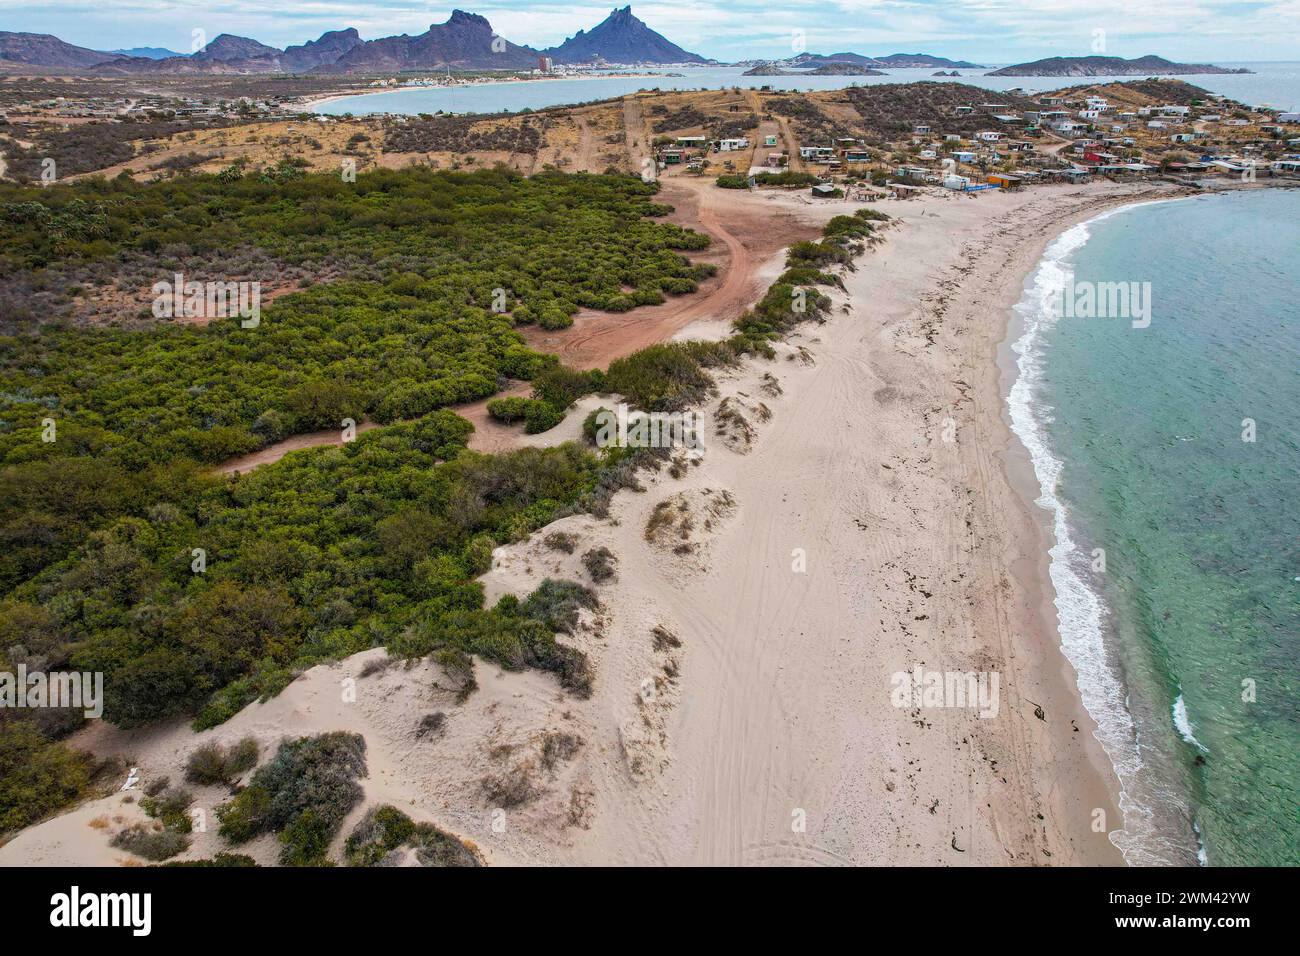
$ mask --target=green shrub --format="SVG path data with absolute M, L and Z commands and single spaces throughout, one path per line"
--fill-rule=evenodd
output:
M 611 363 L 606 376 L 608 390 L 624 395 L 630 403 L 647 411 L 678 411 L 701 401 L 713 386 L 713 382 L 687 347 L 679 342 L 652 346 Z
M 46 738 L 27 720 L 0 720 L 0 834 L 20 829 L 64 808 L 84 794 L 91 783 L 92 757 Z
M 151 861 L 163 861 L 188 849 L 190 845 L 190 838 L 183 833 L 164 828 L 161 824 L 150 825 L 138 823 L 125 828 L 114 836 L 110 842 L 113 847 L 121 849 Z
M 156 796 L 148 796 L 140 800 L 140 807 L 149 817 L 159 820 L 167 829 L 180 833 L 189 833 L 193 826 L 188 811 L 195 798 L 189 791 L 169 787 Z
M 251 737 L 245 737 L 227 749 L 214 741 L 200 746 L 191 753 L 186 764 L 186 781 L 200 785 L 228 784 L 256 765 L 259 751 L 257 741 Z
M 205 868 L 216 867 L 241 868 L 258 866 L 252 857 L 242 854 L 219 852 L 213 858 L 185 861 L 171 861 L 162 865 L 170 867 L 192 867 Z
M 255 773 L 249 784 L 233 800 L 216 808 L 222 836 L 235 843 L 242 843 L 264 832 L 278 832 L 282 845 L 280 859 L 285 865 L 302 866 L 327 864 L 327 847 L 348 812 L 360 801 L 363 793 L 356 779 L 366 774 L 364 741 L 359 735 L 342 732 L 332 732 L 282 743 L 275 756 Z
M 429 823 L 416 824 L 404 813 L 388 804 L 370 808 L 345 842 L 345 857 L 349 866 L 371 867 L 388 865 L 397 858 L 394 852 L 405 845 L 413 848 L 422 866 L 481 866 L 482 862 L 473 848 L 450 834 Z
M 512 396 L 488 401 L 486 408 L 491 417 L 504 423 L 512 423 L 523 420 L 532 400 L 522 397 Z
M 583 565 L 596 583 L 604 583 L 615 576 L 616 559 L 612 551 L 606 547 L 599 547 L 585 553 L 582 557 Z

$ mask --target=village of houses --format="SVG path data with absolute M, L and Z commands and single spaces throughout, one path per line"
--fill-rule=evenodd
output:
M 1300 112 L 1256 111 L 1179 81 L 1163 81 L 1189 102 L 1133 104 L 1134 99 L 1152 99 L 1149 93 L 1137 93 L 1126 82 L 1036 96 L 1031 110 L 996 101 L 952 106 L 948 115 L 968 128 L 973 120 L 982 128 L 966 133 L 950 131 L 943 120 L 913 123 L 909 134 L 882 144 L 866 136 L 840 136 L 809 143 L 776 131 L 715 139 L 693 133 L 660 140 L 659 168 L 681 165 L 696 173 L 746 177 L 750 186 L 772 184 L 808 186 L 813 196 L 838 197 L 867 185 L 886 188 L 897 198 L 909 198 L 933 187 L 967 193 L 1053 182 L 1083 183 L 1092 177 L 1128 178 L 1159 175 L 1190 182 L 1209 177 L 1300 177 Z M 982 97 L 988 92 L 963 86 Z
M 316 170 L 423 163 L 444 169 L 504 164 L 528 174 L 550 167 L 571 171 L 644 171 L 647 152 L 661 171 L 717 177 L 719 185 L 807 188 L 813 196 L 862 198 L 868 190 L 904 199 L 930 189 L 969 193 L 1046 183 L 1157 176 L 1193 183 L 1213 177 L 1300 179 L 1300 114 L 1248 107 L 1179 80 L 1141 80 L 1071 88 L 1041 95 L 1013 90 L 997 94 L 975 86 L 943 82 L 871 85 L 807 93 L 771 89 L 653 90 L 597 102 L 493 115 L 327 116 L 309 113 L 313 99 L 339 93 L 336 79 L 233 77 L 203 78 L 212 89 L 200 96 L 185 77 L 170 88 L 135 89 L 118 80 L 53 78 L 46 85 L 12 78 L 0 97 L 12 123 L 0 116 L 0 164 L 8 154 L 11 179 L 20 150 L 42 155 L 81 124 L 108 124 L 122 143 L 110 160 L 102 138 L 87 140 L 61 167 L 78 175 L 127 172 L 139 178 L 221 170 L 231 162 L 272 164 L 287 157 Z M 21 82 L 41 91 L 40 99 L 22 97 L 17 88 Z

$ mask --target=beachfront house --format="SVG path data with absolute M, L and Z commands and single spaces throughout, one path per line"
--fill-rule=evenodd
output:
M 1013 175 L 1000 173 L 994 173 L 987 176 L 987 182 L 995 187 L 1003 189 L 1014 189 L 1018 188 L 1022 185 L 1022 181 L 1021 177 Z
M 896 175 L 901 178 L 919 181 L 934 181 L 938 179 L 937 175 L 930 170 L 924 167 L 909 165 L 903 165 L 896 168 Z
M 922 194 L 923 191 L 921 187 L 895 182 L 890 182 L 886 184 L 893 193 L 896 199 L 911 199 Z
M 834 151 L 832 147 L 816 146 L 801 146 L 799 151 L 801 159 L 808 161 L 823 162 L 830 160 L 834 157 Z

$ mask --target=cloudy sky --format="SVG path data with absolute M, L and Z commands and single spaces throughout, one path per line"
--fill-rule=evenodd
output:
M 1155 53 L 1179 60 L 1294 60 L 1300 58 L 1300 0 L 655 0 L 634 5 L 634 14 L 684 48 L 722 60 L 789 55 L 801 39 L 812 52 L 923 52 L 1000 64 L 1054 55 L 1075 56 L 1098 52 L 1129 57 Z M 211 38 L 224 32 L 248 36 L 275 46 L 300 43 L 330 29 L 354 25 L 366 39 L 399 33 L 417 33 L 447 18 L 453 6 L 393 0 L 0 0 L 0 30 L 51 33 L 78 45 L 99 49 L 154 45 L 189 52 L 195 29 Z M 533 47 L 550 46 L 606 17 L 610 2 L 531 2 L 527 0 L 462 0 L 461 7 L 486 16 L 503 37 Z

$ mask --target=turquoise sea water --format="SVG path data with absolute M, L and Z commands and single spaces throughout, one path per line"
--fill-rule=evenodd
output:
M 1071 85 L 1098 83 L 1133 77 L 1101 78 L 991 77 L 982 70 L 961 70 L 959 79 L 931 77 L 933 70 L 915 69 L 890 70 L 882 77 L 745 77 L 741 68 L 677 68 L 658 75 L 625 78 L 557 79 L 450 87 L 415 87 L 342 98 L 320 105 L 318 112 L 330 115 L 377 113 L 411 114 L 516 111 L 607 99 L 646 89 L 714 89 L 731 87 L 818 90 L 887 83 L 905 83 L 928 80 L 966 83 L 996 91 L 1017 88 L 1044 91 Z M 1254 106 L 1270 105 L 1282 109 L 1300 109 L 1300 62 L 1274 62 L 1266 63 L 1222 63 L 1229 67 L 1247 67 L 1253 74 L 1186 76 L 1187 81 Z
M 1013 347 L 1020 372 L 1009 397 L 1012 422 L 1032 457 L 1057 532 L 1051 565 L 1063 643 L 1078 672 L 1081 690 L 1124 787 L 1125 832 L 1114 837 L 1132 863 L 1203 861 L 1211 865 L 1300 864 L 1300 367 L 1300 190 L 1267 189 L 1129 207 L 1068 231 L 1051 245 L 1018 306 L 1021 327 Z M 1136 329 L 1128 318 L 1059 317 L 1054 294 L 1073 274 L 1073 282 L 1150 282 L 1150 327 Z

